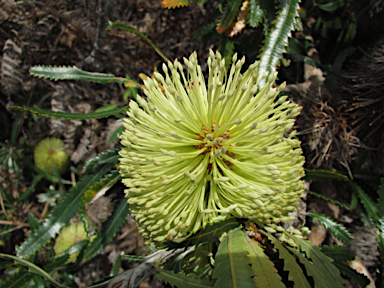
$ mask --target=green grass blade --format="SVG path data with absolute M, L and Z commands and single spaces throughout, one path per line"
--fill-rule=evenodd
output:
M 52 80 L 82 80 L 92 82 L 100 83 L 102 84 L 114 82 L 122 83 L 124 84 L 132 81 L 125 78 L 117 77 L 111 74 L 98 73 L 92 72 L 87 72 L 80 69 L 75 66 L 70 67 L 70 66 L 61 67 L 53 66 L 34 66 L 30 68 L 30 74 L 36 77 L 41 78 L 46 78 Z M 139 85 L 135 83 L 137 86 Z
M 63 285 L 62 285 L 53 279 L 49 274 L 39 267 L 32 263 L 28 261 L 11 255 L 5 254 L 0 254 L 0 258 L 8 259 L 9 260 L 13 260 L 17 265 L 21 265 L 27 268 L 29 272 L 36 274 L 42 277 L 53 284 L 58 287 L 67 287 Z
M 46 117 L 52 117 L 57 119 L 70 120 L 78 120 L 97 119 L 104 118 L 116 115 L 122 113 L 126 112 L 129 108 L 129 106 L 125 106 L 114 110 L 103 111 L 90 113 L 75 113 L 56 111 L 49 110 L 26 106 L 11 106 L 7 109 L 16 110 L 21 110 L 28 111 L 35 114 Z
M 105 223 L 103 223 L 101 231 L 99 232 L 97 236 L 92 242 L 85 252 L 84 257 L 86 260 L 90 258 L 100 251 L 104 246 L 108 244 L 110 240 L 114 237 L 117 232 L 125 222 L 126 218 L 129 214 L 129 205 L 126 198 L 123 198 L 115 209 L 112 215 L 108 219 Z
M 299 16 L 297 11 L 299 8 L 298 4 L 301 0 L 281 0 L 281 9 L 278 16 L 277 16 L 275 24 L 271 32 L 267 36 L 263 50 L 260 57 L 259 72 L 259 80 L 264 73 L 267 72 L 271 73 L 276 71 L 276 67 L 282 57 L 286 47 L 288 44 L 288 38 L 291 37 L 291 31 L 294 30 L 295 22 L 295 18 Z M 260 85 L 262 86 L 266 81 L 263 80 Z
M 310 217 L 314 218 L 319 221 L 320 224 L 324 225 L 328 232 L 341 241 L 346 244 L 350 243 L 354 238 L 348 231 L 345 227 L 326 216 L 325 215 L 314 212 L 307 212 L 306 215 Z
M 301 268 L 297 263 L 296 260 L 283 245 L 283 244 L 274 237 L 268 233 L 261 231 L 258 232 L 262 234 L 268 238 L 272 243 L 279 254 L 279 258 L 284 260 L 284 268 L 283 266 L 284 271 L 288 271 L 288 279 L 294 283 L 294 288 L 312 288 L 308 281 Z
M 257 285 L 252 278 L 254 273 L 249 263 L 249 246 L 246 241 L 243 231 L 238 229 L 229 232 L 219 246 L 215 259 L 215 267 L 213 273 L 213 279 L 217 279 L 214 288 L 253 288 Z
M 155 276 L 157 279 L 165 282 L 171 285 L 171 287 L 186 288 L 203 288 L 214 287 L 214 281 L 212 281 L 206 278 L 202 279 L 196 277 L 192 275 L 186 275 L 182 273 L 178 274 L 175 273 L 171 271 L 159 270 L 161 271 L 156 271 Z
M 107 25 L 106 30 L 108 30 L 112 28 L 115 28 L 123 30 L 134 33 L 141 37 L 142 38 L 157 52 L 159 56 L 163 58 L 165 62 L 168 62 L 169 60 L 161 51 L 146 35 L 135 28 L 129 25 L 122 23 L 118 22 L 114 22 L 108 21 Z
M 252 241 L 249 237 L 244 235 L 246 241 L 248 245 L 247 251 L 249 252 L 248 258 L 249 258 L 254 275 L 253 278 L 257 285 L 257 287 L 270 288 L 285 288 L 285 285 L 282 283 L 282 279 L 279 274 L 273 263 L 269 258 L 263 251 L 258 242 Z
M 109 164 L 104 166 L 99 172 L 92 175 L 87 175 L 74 187 L 70 191 L 63 201 L 54 208 L 48 218 L 39 229 L 32 234 L 17 250 L 17 255 L 22 258 L 32 255 L 34 253 L 49 241 L 54 238 L 61 228 L 65 226 L 77 211 L 84 197 L 84 193 L 88 188 L 96 183 L 110 170 L 112 165 Z

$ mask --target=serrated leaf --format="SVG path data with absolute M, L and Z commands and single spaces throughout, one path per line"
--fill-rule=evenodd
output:
M 249 17 L 248 22 L 251 27 L 256 28 L 260 25 L 265 17 L 265 15 L 264 11 L 259 4 L 258 0 L 250 0 L 249 3 Z
M 111 172 L 104 177 L 97 183 L 89 188 L 85 193 L 85 195 L 84 202 L 87 203 L 94 199 L 102 197 L 117 181 L 121 180 L 121 178 L 120 174 L 118 170 L 112 170 Z
M 347 181 L 349 180 L 347 176 L 337 173 L 325 170 L 311 170 L 305 169 L 305 174 L 304 180 L 308 181 L 325 180 L 334 180 Z
M 122 83 L 133 82 L 125 78 L 117 77 L 111 74 L 98 73 L 94 72 L 87 72 L 80 69 L 75 66 L 65 66 L 61 67 L 55 66 L 34 66 L 29 69 L 30 74 L 36 77 L 41 78 L 46 78 L 52 80 L 82 80 L 92 82 L 100 83 L 102 84 L 114 82 Z
M 352 190 L 355 194 L 360 200 L 369 216 L 370 217 L 376 222 L 378 222 L 379 218 L 377 214 L 378 210 L 377 206 L 376 205 L 372 200 L 363 190 L 363 189 L 354 182 L 353 181 L 349 181 L 348 183 Z
M 223 33 L 230 28 L 233 24 L 240 10 L 240 8 L 243 2 L 243 0 L 231 0 L 233 1 L 228 1 L 224 9 L 223 15 L 222 16 L 218 24 L 217 30 L 219 33 Z
M 37 114 L 41 116 L 48 117 L 52 117 L 57 119 L 72 120 L 77 120 L 98 119 L 108 117 L 122 113 L 123 113 L 129 109 L 129 106 L 118 108 L 114 110 L 96 112 L 92 113 L 75 113 L 56 111 L 49 110 L 26 106 L 11 106 L 7 109 L 16 110 L 22 110 Z
M 367 285 L 369 285 L 371 281 L 363 274 L 358 273 L 358 272 L 350 267 L 346 264 L 338 261 L 334 261 L 334 263 L 333 263 L 339 270 L 341 274 L 345 276 L 349 279 L 354 281 L 359 284 L 360 287 L 367 287 Z
M 284 265 L 283 269 L 288 272 L 288 279 L 294 283 L 294 288 L 312 288 L 308 281 L 301 268 L 297 263 L 296 260 L 283 245 L 283 244 L 274 237 L 268 233 L 262 231 L 258 231 L 265 236 L 271 241 L 275 248 L 279 253 L 279 258 L 284 260 Z
M 263 250 L 260 246 L 259 242 L 252 241 L 248 236 L 244 235 L 244 237 L 248 245 L 247 251 L 249 252 L 248 258 L 250 261 L 251 267 L 253 271 L 254 276 L 253 278 L 256 283 L 256 287 L 271 288 L 285 288 L 285 285 L 282 283 L 281 278 L 273 263 L 269 258 L 263 251 Z
M 60 204 L 54 207 L 54 208 L 49 216 L 40 228 L 29 237 L 17 250 L 17 255 L 22 258 L 32 255 L 34 253 L 54 237 L 58 233 L 61 228 L 65 226 L 77 211 L 84 196 L 84 192 L 95 183 L 111 169 L 111 164 L 103 166 L 105 167 L 94 174 L 85 176 L 82 180 L 78 182 L 76 186 L 70 189 L 69 193 Z
M 157 279 L 165 282 L 169 284 L 173 287 L 184 288 L 203 288 L 214 287 L 214 281 L 212 281 L 206 278 L 201 279 L 196 277 L 192 275 L 186 275 L 182 273 L 178 274 L 176 274 L 172 271 L 160 270 L 161 271 L 156 271 L 155 276 Z
M 122 23 L 118 22 L 114 22 L 108 21 L 107 25 L 106 30 L 108 30 L 112 28 L 116 28 L 122 30 L 123 30 L 134 33 L 141 37 L 142 38 L 157 52 L 160 57 L 162 57 L 165 62 L 168 62 L 169 60 L 153 42 L 143 33 L 138 30 L 132 26 Z
M 39 224 L 38 219 L 30 212 L 29 211 L 27 216 L 28 220 L 28 223 L 32 232 L 36 230 L 37 228 L 38 230 Z
M 326 216 L 325 215 L 314 212 L 307 212 L 306 215 L 310 217 L 314 218 L 319 221 L 320 224 L 324 225 L 324 226 L 328 232 L 341 241 L 346 244 L 351 242 L 354 238 L 348 231 L 345 227 Z
M 83 169 L 85 174 L 90 174 L 95 172 L 99 168 L 103 165 L 107 163 L 112 163 L 110 164 L 116 165 L 117 164 L 120 157 L 118 153 L 120 149 L 112 149 L 114 150 L 109 150 L 105 152 L 101 153 L 87 161 L 87 163 L 85 164 Z
M 328 256 L 329 257 L 335 260 L 344 261 L 352 261 L 355 257 L 347 247 L 334 245 L 332 246 L 321 246 L 321 252 Z
M 240 224 L 236 218 L 231 218 L 226 220 L 206 226 L 205 228 L 199 230 L 198 232 L 191 236 L 186 240 L 182 242 L 178 243 L 172 241 L 168 241 L 164 242 L 164 246 L 171 248 L 178 248 L 192 246 L 207 242 L 209 242 L 213 239 L 220 237 L 223 233 L 239 227 Z
M 115 209 L 112 215 L 108 219 L 107 221 L 103 223 L 101 231 L 98 233 L 96 238 L 92 242 L 85 252 L 84 259 L 89 259 L 102 249 L 106 245 L 108 244 L 110 240 L 114 237 L 117 232 L 125 222 L 126 218 L 129 214 L 129 205 L 126 198 L 123 198 Z
M 190 1 L 188 0 L 163 0 L 162 3 L 163 7 L 166 8 L 171 9 L 169 8 L 174 8 L 188 6 Z
M 338 201 L 325 196 L 309 190 L 305 189 L 305 191 L 309 194 L 316 196 L 325 200 L 334 204 L 336 204 L 349 210 L 352 209 L 352 205 L 350 206 L 347 205 Z
M 18 257 L 12 255 L 4 254 L 0 253 L 0 258 L 9 259 L 7 260 L 12 260 L 18 265 L 22 265 L 22 266 L 27 268 L 30 273 L 36 274 L 42 277 L 53 284 L 58 287 L 64 287 L 66 286 L 62 285 L 53 279 L 49 274 L 39 267 L 32 263 L 26 260 L 18 258 Z M 15 287 L 22 287 L 20 286 L 12 286 Z
M 308 275 L 313 277 L 314 282 L 316 287 L 325 287 L 323 288 L 331 287 L 333 288 L 344 287 L 343 283 L 343 279 L 341 278 L 338 270 L 332 263 L 333 260 L 321 252 L 319 247 L 314 245 L 308 241 L 300 239 L 294 236 L 289 233 L 285 232 L 284 234 L 295 241 L 299 245 L 301 250 L 306 254 L 307 258 L 306 258 L 294 249 L 287 247 L 287 249 L 293 253 L 305 267 Z M 312 262 L 308 261 L 309 258 Z
M 299 16 L 298 12 L 299 6 L 298 4 L 301 0 L 281 0 L 281 9 L 275 21 L 275 24 L 272 30 L 268 35 L 265 42 L 263 50 L 260 56 L 259 73 L 258 81 L 260 80 L 262 75 L 266 72 L 272 73 L 276 71 L 276 67 L 283 55 L 285 48 L 288 44 L 288 38 L 291 37 L 291 32 L 294 28 L 295 18 Z M 262 80 L 260 85 L 264 85 L 266 79 Z
M 249 246 L 242 230 L 240 229 L 237 229 L 230 231 L 220 244 L 215 259 L 215 266 L 212 278 L 217 279 L 214 287 L 219 288 L 253 288 L 257 285 L 252 278 L 254 273 L 249 263 L 250 261 L 248 257 L 249 251 Z

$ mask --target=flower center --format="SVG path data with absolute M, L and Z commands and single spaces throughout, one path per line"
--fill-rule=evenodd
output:
M 224 142 L 230 139 L 230 133 L 228 130 L 222 133 L 222 134 L 215 138 L 214 137 L 215 124 L 214 123 L 210 129 L 203 127 L 202 129 L 204 136 L 199 135 L 201 142 L 199 145 L 195 145 L 194 148 L 199 150 L 205 148 L 205 150 L 199 155 L 204 155 L 209 153 L 213 159 L 218 157 L 222 159 L 222 155 L 226 154 L 227 155 L 232 158 L 235 159 L 236 154 L 232 152 L 228 151 L 227 147 L 226 147 Z M 229 160 L 223 159 L 223 162 L 228 166 L 226 167 L 231 168 L 232 164 Z M 210 161 L 207 168 L 210 173 L 213 161 Z M 220 128 L 220 126 L 217 127 Z

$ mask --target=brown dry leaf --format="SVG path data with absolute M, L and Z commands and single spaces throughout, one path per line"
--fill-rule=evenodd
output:
M 243 2 L 243 3 L 239 13 L 237 17 L 237 19 L 230 31 L 228 32 L 228 36 L 231 37 L 233 37 L 242 32 L 242 30 L 246 27 L 248 19 L 249 12 L 248 7 L 249 9 L 249 1 L 247 0 Z

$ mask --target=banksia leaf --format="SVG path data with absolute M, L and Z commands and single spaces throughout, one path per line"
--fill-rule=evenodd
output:
M 268 35 L 266 39 L 264 47 L 260 57 L 260 71 L 259 78 L 260 80 L 262 75 L 266 72 L 272 73 L 272 72 L 276 71 L 276 67 L 283 55 L 288 44 L 288 38 L 291 37 L 291 33 L 294 28 L 295 22 L 295 18 L 299 16 L 297 11 L 299 8 L 298 4 L 301 0 L 281 0 L 281 9 L 276 19 L 275 24 L 272 30 Z M 261 81 L 262 85 L 265 81 Z
M 263 250 L 260 246 L 259 242 L 253 241 L 247 235 L 243 235 L 247 243 L 247 250 L 249 253 L 248 258 L 252 268 L 254 274 L 253 278 L 256 283 L 256 287 L 271 288 L 284 288 L 285 286 L 282 282 L 280 276 L 273 263 L 268 256 L 264 254 Z
M 238 15 L 241 6 L 243 2 L 243 0 L 231 0 L 233 1 L 228 1 L 226 7 L 225 5 L 224 11 L 222 17 L 219 22 L 216 30 L 220 33 L 224 33 L 230 29 L 234 23 L 235 20 Z
M 228 232 L 228 233 L 219 246 L 215 259 L 215 267 L 212 278 L 216 279 L 215 288 L 253 288 L 256 286 L 256 282 L 252 279 L 254 272 L 250 266 L 249 251 L 250 248 L 243 231 L 239 229 Z
M 341 241 L 346 244 L 351 242 L 353 239 L 353 237 L 348 231 L 345 227 L 326 216 L 315 212 L 307 212 L 307 216 L 314 218 L 319 221 L 320 224 L 324 225 L 328 232 Z
M 179 7 L 188 6 L 190 2 L 189 0 L 163 0 L 162 3 L 164 8 L 174 8 Z
M 171 271 L 160 270 L 160 271 L 155 273 L 156 278 L 169 284 L 173 287 L 182 288 L 205 288 L 214 287 L 214 281 L 212 281 L 206 278 L 202 279 L 198 278 L 193 275 L 186 275 L 182 273 L 178 274 L 175 273 Z
M 255 28 L 259 26 L 262 22 L 265 17 L 265 13 L 263 9 L 261 7 L 258 0 L 249 0 L 249 17 L 248 22 L 250 26 Z
M 339 271 L 332 263 L 333 259 L 330 258 L 321 252 L 320 248 L 312 244 L 308 241 L 300 239 L 286 232 L 285 235 L 292 239 L 299 245 L 301 250 L 306 253 L 307 259 L 301 253 L 294 249 L 288 247 L 292 254 L 294 254 L 298 259 L 305 267 L 308 275 L 313 277 L 315 285 L 320 285 L 317 287 L 329 287 L 338 288 L 344 287 L 343 280 L 340 276 Z
M 294 283 L 294 288 L 311 288 L 311 286 L 307 280 L 307 279 L 303 272 L 301 267 L 297 263 L 296 259 L 291 254 L 283 245 L 283 244 L 270 234 L 260 231 L 260 232 L 270 240 L 279 254 L 279 258 L 284 260 L 284 265 L 283 269 L 288 272 L 288 279 Z
M 36 77 L 41 78 L 46 78 L 52 80 L 81 80 L 105 84 L 106 83 L 116 82 L 124 84 L 131 81 L 125 78 L 117 77 L 111 74 L 98 73 L 94 72 L 87 72 L 80 69 L 75 66 L 69 67 L 71 66 L 65 66 L 61 67 L 55 66 L 33 66 L 30 70 L 30 74 Z

